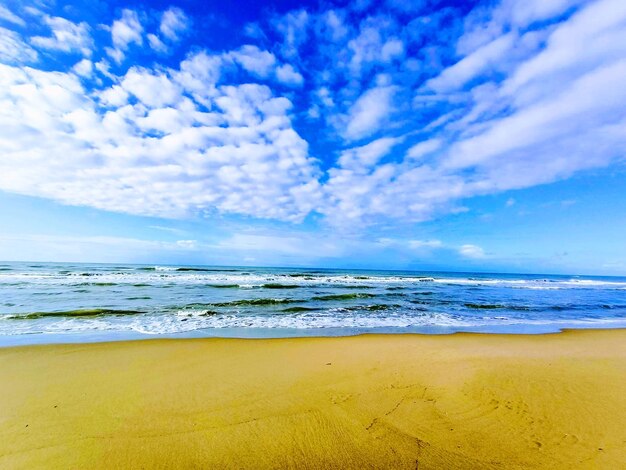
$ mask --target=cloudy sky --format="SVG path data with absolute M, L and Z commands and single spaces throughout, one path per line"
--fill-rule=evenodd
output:
M 626 274 L 626 4 L 623 0 L 373 1 L 332 2 L 179 0 L 150 2 L 22 0 L 0 0 L 0 259 L 395 268 Z

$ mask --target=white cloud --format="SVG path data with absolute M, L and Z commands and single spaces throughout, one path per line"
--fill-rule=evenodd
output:
M 111 34 L 114 48 L 107 48 L 107 52 L 118 64 L 124 59 L 125 52 L 130 44 L 143 45 L 143 27 L 140 22 L 137 12 L 129 9 L 123 9 L 121 18 L 114 21 L 111 27 Z
M 16 15 L 10 10 L 4 6 L 0 5 L 0 18 L 11 23 L 21 26 L 25 26 L 25 22 L 23 19 Z
M 388 62 L 395 58 L 400 57 L 404 55 L 404 45 L 402 41 L 396 38 L 392 38 L 385 42 L 380 52 L 382 61 Z
M 77 24 L 60 17 L 45 16 L 43 20 L 48 25 L 53 35 L 48 37 L 36 36 L 31 38 L 31 43 L 36 46 L 44 49 L 55 50 L 66 52 L 79 52 L 86 57 L 92 55 L 93 42 L 90 33 L 90 29 L 87 23 L 83 22 Z
M 274 19 L 273 23 L 275 28 L 283 37 L 283 41 L 280 47 L 281 54 L 288 59 L 292 59 L 298 56 L 298 50 L 301 44 L 306 40 L 308 31 L 307 26 L 309 22 L 309 16 L 306 10 L 302 9 L 289 12 L 284 16 Z
M 469 244 L 465 244 L 460 247 L 458 251 L 461 256 L 468 258 L 477 259 L 484 258 L 485 256 L 484 250 L 480 247 L 475 245 Z
M 172 7 L 163 13 L 159 29 L 165 37 L 172 41 L 178 41 L 180 34 L 188 29 L 190 21 L 184 12 L 178 8 Z
M 39 54 L 15 32 L 0 28 L 0 59 L 17 67 L 0 67 L 0 189 L 117 211 L 176 217 L 218 211 L 285 220 L 300 220 L 312 212 L 323 214 L 331 224 L 355 228 L 396 218 L 409 225 L 444 213 L 463 211 L 463 199 L 556 181 L 581 171 L 623 162 L 626 143 L 626 90 L 621 83 L 626 75 L 626 7 L 618 0 L 576 1 L 504 0 L 497 5 L 481 4 L 462 22 L 450 21 L 449 10 L 436 11 L 416 23 L 420 28 L 442 34 L 420 34 L 418 39 L 404 28 L 397 5 L 383 11 L 375 4 L 358 14 L 353 7 L 274 15 L 254 27 L 256 42 L 227 51 L 192 50 L 178 66 L 141 61 L 142 66 L 121 63 L 131 45 L 151 44 L 142 53 L 165 53 L 182 34 L 182 12 L 172 8 L 163 15 L 163 24 L 144 32 L 140 19 L 148 14 L 125 9 L 111 27 L 112 45 L 105 52 L 120 65 L 111 69 L 107 60 L 56 63 L 57 71 L 42 71 L 24 66 L 37 60 Z M 315 119 L 322 138 L 310 149 L 291 120 Z M 78 25 L 56 18 L 51 38 L 34 38 L 39 47 L 51 46 L 65 26 Z M 82 52 L 77 39 L 62 47 Z M 261 44 L 281 38 L 269 51 Z M 310 151 L 324 160 L 322 166 L 308 155 Z M 40 54 L 45 60 L 62 46 Z M 303 70 L 310 84 L 304 88 Z M 445 69 L 452 56 L 457 62 Z
M 162 53 L 166 53 L 168 50 L 168 46 L 163 43 L 159 37 L 153 34 L 148 34 L 147 37 L 150 47 L 157 52 Z
M 564 139 L 562 149 L 574 135 L 578 137 L 598 130 L 606 135 L 603 139 L 605 144 L 609 139 L 617 144 L 626 138 L 624 134 L 611 129 L 611 123 L 618 123 L 623 117 L 623 107 L 626 102 L 626 88 L 620 86 L 626 73 L 626 59 L 592 71 L 567 86 L 559 93 L 545 100 L 520 109 L 509 116 L 494 121 L 485 132 L 460 142 L 452 148 L 446 164 L 451 167 L 463 168 L 487 162 L 495 158 L 500 158 L 508 153 L 530 148 L 543 144 L 547 146 L 555 145 L 556 139 Z M 587 167 L 602 164 L 609 158 L 617 156 L 603 150 L 586 154 L 584 163 L 578 160 L 575 153 L 567 155 L 565 165 L 575 167 Z M 560 173 L 559 168 L 537 167 L 543 176 L 553 172 Z M 517 157 L 522 159 L 522 164 L 532 163 L 532 151 Z M 619 155 L 619 145 L 615 145 L 614 150 Z M 576 119 L 584 114 L 585 120 Z
M 211 101 L 218 93 L 215 87 L 221 76 L 221 72 L 224 59 L 220 56 L 210 55 L 205 51 L 201 51 L 189 56 L 181 62 L 179 70 L 174 73 L 174 81 L 191 93 L 196 101 L 208 107 L 211 105 Z
M 150 108 L 167 106 L 178 102 L 181 98 L 181 89 L 179 85 L 174 82 L 164 74 L 154 73 L 148 70 L 132 66 L 123 78 L 120 85 L 124 90 L 137 98 L 141 103 Z
M 442 145 L 441 139 L 430 139 L 425 141 L 420 142 L 412 146 L 407 152 L 407 157 L 416 160 L 421 158 L 434 152 L 439 149 Z
M 556 28 L 548 38 L 547 47 L 541 52 L 521 65 L 506 84 L 505 91 L 512 94 L 519 92 L 520 87 L 534 80 L 541 80 L 550 75 L 555 79 L 580 75 L 584 71 L 610 61 L 618 60 L 626 55 L 626 29 L 623 24 L 626 17 L 626 4 L 619 0 L 603 0 L 593 3 Z M 547 91 L 551 93 L 553 89 L 546 87 Z
M 172 227 L 167 226 L 155 225 L 150 225 L 149 228 L 176 235 L 185 235 L 187 232 L 184 230 Z
M 371 168 L 384 156 L 388 154 L 394 146 L 401 141 L 397 138 L 380 138 L 363 146 L 349 149 L 342 152 L 338 162 L 342 168 L 355 170 Z
M 396 37 L 390 37 L 385 40 L 384 38 L 389 36 L 389 24 L 385 21 L 378 18 L 368 18 L 361 23 L 361 28 L 358 36 L 350 40 L 347 44 L 347 49 L 351 55 L 348 66 L 352 76 L 356 78 L 361 76 L 366 69 L 379 63 L 387 63 L 404 56 L 404 44 L 400 38 Z
M 279 82 L 287 85 L 294 86 L 301 86 L 304 80 L 301 74 L 294 69 L 292 65 L 288 64 L 285 64 L 276 68 L 276 76 Z
M 413 249 L 430 248 L 439 248 L 443 247 L 443 243 L 439 240 L 434 239 L 430 240 L 409 240 L 409 247 Z
M 347 118 L 348 120 L 344 133 L 345 137 L 351 140 L 357 140 L 368 136 L 376 132 L 389 116 L 392 110 L 393 103 L 392 102 L 394 93 L 396 89 L 394 86 L 378 86 L 367 91 L 359 97 L 349 110 Z
M 94 62 L 94 67 L 99 73 L 108 78 L 112 80 L 117 80 L 117 77 L 110 73 L 110 63 L 104 58 L 99 61 L 95 63 Z
M 249 22 L 244 27 L 244 35 L 250 38 L 259 40 L 260 39 L 266 38 L 266 35 L 262 28 L 258 22 Z
M 549 19 L 564 13 L 569 9 L 574 8 L 587 0 L 527 0 L 525 1 L 515 1 L 503 2 L 503 6 L 510 9 L 510 15 L 512 24 L 519 27 L 526 27 L 534 22 Z
M 246 70 L 262 78 L 266 78 L 274 68 L 276 61 L 275 55 L 267 51 L 264 51 L 253 45 L 245 45 L 236 51 L 230 52 L 229 57 L 231 58 Z
M 188 250 L 194 250 L 198 249 L 198 244 L 197 240 L 178 240 L 177 242 L 176 240 L 176 245 L 181 248 Z
M 28 257 L 62 262 L 75 261 L 80 262 L 85 260 L 85 253 L 90 253 L 90 262 L 119 262 L 122 258 L 130 262 L 142 263 L 154 261 L 155 254 L 178 257 L 198 248 L 193 245 L 194 240 L 180 240 L 176 242 L 170 242 L 127 237 L 105 236 L 78 236 L 21 234 L 18 236 L 0 235 L 0 258 L 8 260 L 19 260 Z
M 309 157 L 307 144 L 293 129 L 287 113 L 292 104 L 284 98 L 274 97 L 270 89 L 261 85 L 246 84 L 219 88 L 214 103 L 215 112 L 201 111 L 196 103 L 182 95 L 182 83 L 174 80 L 177 70 L 161 73 L 132 67 L 118 84 L 99 92 L 104 107 L 87 95 L 76 75 L 0 66 L 0 75 L 5 80 L 0 90 L 0 102 L 5 104 L 0 111 L 0 188 L 7 191 L 50 198 L 67 204 L 86 205 L 107 210 L 136 214 L 178 217 L 204 211 L 220 211 L 283 220 L 300 220 L 318 205 L 319 191 L 316 166 Z M 128 104 L 130 94 L 140 100 L 135 104 Z
M 125 89 L 118 85 L 114 85 L 102 91 L 97 95 L 101 103 L 105 106 L 120 107 L 127 104 L 129 96 L 129 93 Z
M 476 8 L 465 18 L 465 30 L 457 44 L 457 53 L 467 55 L 505 33 L 507 31 L 517 31 L 527 28 L 533 23 L 552 20 L 587 2 L 589 0 L 502 0 L 493 6 Z
M 129 44 L 134 43 L 138 45 L 142 45 L 142 36 L 143 28 L 135 11 L 128 9 L 124 9 L 122 12 L 122 17 L 114 22 L 111 28 L 112 40 L 115 47 L 120 49 L 125 50 Z
M 38 60 L 38 53 L 32 47 L 25 43 L 21 36 L 16 32 L 0 27 L 0 61 L 7 63 L 17 63 L 19 64 L 35 62 Z
M 626 73 L 626 50 L 621 36 L 626 33 L 620 8 L 609 8 L 610 0 L 591 4 L 557 26 L 550 26 L 542 34 L 548 39 L 544 52 L 528 55 L 506 54 L 508 66 L 498 71 L 505 79 L 479 85 L 465 94 L 434 95 L 432 103 L 446 103 L 445 112 L 436 119 L 437 126 L 416 127 L 414 134 L 428 137 L 409 148 L 403 161 L 385 163 L 365 174 L 343 168 L 331 168 L 325 188 L 330 204 L 321 210 L 334 223 L 353 226 L 355 222 L 370 224 L 389 218 L 417 222 L 431 218 L 442 212 L 457 212 L 462 199 L 555 181 L 586 169 L 606 166 L 624 159 L 622 148 L 626 148 L 626 118 L 623 113 L 626 103 L 626 91 L 620 84 Z M 566 47 L 566 40 L 556 41 L 553 37 L 568 37 L 562 31 L 581 37 L 576 43 L 578 62 L 572 54 L 572 62 L 562 61 L 554 69 L 547 60 L 541 67 L 534 65 L 545 54 L 552 54 L 556 47 Z M 532 80 L 515 80 L 525 70 L 536 70 L 537 74 Z M 407 114 L 398 114 L 392 110 L 388 120 L 407 119 Z M 377 111 L 386 106 L 377 106 L 380 100 L 373 101 L 372 105 Z M 370 125 L 363 128 L 379 130 L 383 125 Z M 454 83 L 459 86 L 471 75 L 462 75 L 463 79 Z M 525 41 L 524 36 L 509 36 L 516 40 Z M 594 39 L 596 34 L 602 34 L 602 41 Z M 333 211 L 341 212 L 341 217 L 334 217 Z M 390 135 L 385 129 L 382 135 Z
M 105 47 L 105 50 L 107 54 L 115 63 L 120 64 L 122 63 L 125 57 L 125 53 L 120 49 L 113 48 L 109 47 Z
M 442 72 L 439 76 L 427 81 L 426 86 L 438 92 L 443 92 L 455 90 L 459 88 L 480 74 L 491 68 L 498 65 L 501 61 L 503 56 L 512 48 L 516 38 L 515 33 L 510 33 L 499 37 L 485 45 Z
M 323 27 L 327 28 L 328 34 L 331 41 L 336 42 L 342 40 L 348 33 L 348 28 L 345 24 L 344 20 L 338 11 L 334 10 L 329 11 L 324 13 L 323 18 Z
M 71 68 L 75 73 L 83 77 L 87 78 L 92 76 L 93 70 L 93 64 L 91 60 L 87 59 L 83 59 L 76 64 Z

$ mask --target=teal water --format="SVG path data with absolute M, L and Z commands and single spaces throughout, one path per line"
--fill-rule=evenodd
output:
M 319 335 L 327 336 L 366 333 L 451 333 L 461 331 L 525 333 L 544 333 L 566 328 L 614 328 L 626 326 L 626 277 L 560 276 L 504 274 L 264 268 L 37 263 L 0 263 L 0 345 L 66 341 L 91 341 L 165 336 L 169 337 L 208 336 L 269 337 Z

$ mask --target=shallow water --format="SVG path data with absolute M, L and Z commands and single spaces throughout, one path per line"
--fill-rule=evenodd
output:
M 611 277 L 460 273 L 261 268 L 38 263 L 2 263 L 0 267 L 0 345 L 64 341 L 86 341 L 163 336 L 223 336 L 266 337 L 357 334 L 369 332 L 408 333 L 450 333 L 460 331 L 526 333 L 552 332 L 564 328 L 609 328 L 626 326 L 626 277 Z

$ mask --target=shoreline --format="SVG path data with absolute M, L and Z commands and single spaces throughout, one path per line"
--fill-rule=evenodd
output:
M 175 341 L 212 339 L 255 340 L 267 340 L 321 338 L 344 338 L 364 336 L 434 336 L 432 337 L 459 335 L 534 336 L 556 335 L 573 331 L 589 331 L 626 330 L 626 323 L 619 321 L 617 326 L 603 326 L 596 324 L 585 326 L 568 326 L 556 328 L 540 328 L 535 325 L 525 325 L 527 328 L 509 328 L 510 325 L 500 327 L 498 332 L 493 329 L 478 330 L 474 329 L 448 331 L 444 328 L 431 327 L 429 332 L 422 329 L 409 331 L 405 328 L 372 329 L 360 332 L 349 328 L 315 329 L 295 329 L 291 330 L 279 329 L 240 328 L 234 329 L 214 329 L 221 334 L 210 334 L 208 330 L 193 330 L 185 332 L 166 334 L 150 334 L 133 331 L 120 331 L 49 333 L 10 335 L 0 335 L 0 349 L 34 346 L 94 344 L 161 340 L 170 340 Z
M 0 468 L 303 468 L 574 468 L 618 468 L 626 459 L 626 329 L 574 330 L 539 335 L 460 333 L 445 335 L 396 334 L 247 340 L 223 338 L 165 339 L 95 343 L 38 345 L 0 348 Z

